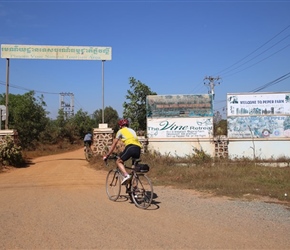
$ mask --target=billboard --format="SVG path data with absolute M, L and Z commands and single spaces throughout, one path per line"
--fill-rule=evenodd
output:
M 166 139 L 177 138 L 181 139 L 192 138 L 211 138 L 213 135 L 213 114 L 212 95 L 205 94 L 203 95 L 150 95 L 146 97 L 147 119 L 147 134 L 148 138 L 159 138 Z
M 148 138 L 208 138 L 212 137 L 213 127 L 213 118 L 166 118 L 168 119 L 161 118 L 157 118 L 153 119 L 147 118 L 147 134 Z
M 204 94 L 206 95 L 151 95 L 147 96 L 146 102 L 147 112 L 147 117 L 153 118 L 166 117 L 212 117 L 213 113 L 212 96 Z
M 290 92 L 288 93 L 273 93 L 251 94 L 227 94 L 227 109 L 228 137 L 231 138 L 290 138 Z
M 227 116 L 238 116 L 261 115 L 281 115 L 286 114 L 290 115 L 290 92 L 288 93 L 275 93 L 253 94 L 227 94 Z
M 82 46 L 61 46 L 39 45 L 25 45 L 5 44 L 1 44 L 1 58 L 29 59 L 44 59 L 77 60 L 112 60 L 112 47 L 104 47 Z

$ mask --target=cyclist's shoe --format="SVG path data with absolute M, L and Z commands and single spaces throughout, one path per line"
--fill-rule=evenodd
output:
M 131 175 L 128 175 L 124 177 L 121 183 L 121 185 L 128 183 L 126 182 L 131 179 Z

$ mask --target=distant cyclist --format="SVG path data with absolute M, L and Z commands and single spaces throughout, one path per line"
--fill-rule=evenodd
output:
M 84 139 L 84 148 L 85 146 L 84 151 L 86 148 L 86 142 L 89 146 L 91 150 L 92 139 L 92 135 L 90 131 L 88 131 L 85 136 Z
M 139 141 L 136 133 L 133 129 L 129 128 L 129 121 L 126 119 L 122 119 L 120 120 L 119 120 L 118 124 L 120 128 L 117 133 L 112 145 L 108 153 L 103 159 L 106 160 L 114 150 L 119 140 L 122 140 L 125 145 L 125 148 L 123 152 L 121 152 L 116 162 L 119 168 L 124 176 L 124 178 L 121 184 L 123 184 L 132 177 L 128 174 L 124 166 L 124 162 L 131 158 L 131 157 L 136 158 L 140 158 L 141 151 L 142 145 Z

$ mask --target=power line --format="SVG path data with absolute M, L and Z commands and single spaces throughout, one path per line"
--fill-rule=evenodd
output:
M 267 88 L 283 81 L 289 78 L 290 78 L 290 72 L 289 72 L 285 74 L 272 81 L 265 84 L 251 91 L 247 91 L 250 92 L 258 92 Z M 227 101 L 225 100 L 221 100 L 219 101 L 214 102 L 216 103 L 223 103 Z M 225 110 L 226 110 L 226 105 L 222 107 L 223 112 Z
M 216 75 L 220 75 L 223 71 L 224 73 L 223 78 L 225 78 L 234 75 L 252 67 L 271 57 L 285 49 L 289 47 L 290 45 L 290 44 L 289 44 L 268 56 L 262 59 L 255 63 L 251 64 L 251 65 L 244 68 L 231 74 L 228 74 L 231 72 L 239 68 L 255 59 L 268 51 L 272 48 L 276 46 L 290 36 L 290 34 L 281 39 L 273 45 L 245 62 L 239 65 L 238 65 L 240 62 L 244 61 L 244 60 L 252 55 L 260 49 L 269 43 L 277 37 L 288 29 L 290 28 L 290 25 L 289 25 L 283 29 L 270 39 L 264 43 L 256 49 L 244 57 L 228 67 L 222 70 L 215 74 Z M 201 84 L 199 84 L 199 88 L 200 89 L 201 88 Z M 197 88 L 198 86 L 197 84 L 195 88 Z M 239 66 L 233 67 L 236 65 L 237 65 Z
M 255 89 L 249 92 L 258 92 L 266 88 L 276 84 L 289 78 L 290 76 L 290 72 L 286 74 L 266 84 Z
M 275 46 L 279 43 L 281 42 L 288 37 L 290 37 L 290 34 L 284 38 L 276 43 L 276 44 L 273 45 L 269 48 L 265 50 L 259 54 L 252 58 L 248 60 L 242 64 L 236 67 L 231 70 L 228 71 L 224 74 L 226 74 L 246 64 L 263 54 Z M 290 46 L 290 44 L 287 45 L 281 49 L 275 52 L 263 59 L 237 72 L 235 73 L 238 73 L 255 65 L 269 58 L 285 49 Z M 223 76 L 226 77 L 228 76 Z
M 290 46 L 290 44 L 287 45 L 281 49 L 264 58 L 257 62 L 249 66 L 238 71 L 234 73 L 229 75 L 223 76 L 225 78 L 236 74 L 252 67 L 258 64 L 263 61 L 264 61 L 269 58 L 285 49 Z
M 9 87 L 14 87 L 12 88 L 20 89 L 28 91 L 33 91 L 37 93 L 48 94 L 53 94 L 58 95 L 61 93 L 51 92 L 41 91 L 28 89 L 17 85 L 9 84 Z M 6 82 L 2 81 L 0 81 L 0 85 L 5 85 L 6 87 Z
M 290 28 L 290 25 L 288 25 L 288 26 L 278 33 L 273 37 L 260 46 L 256 49 L 244 57 L 228 67 L 220 71 L 213 75 L 220 75 L 221 73 L 226 71 L 226 73 L 231 71 L 235 69 L 229 70 L 227 69 L 229 69 L 243 61 L 243 60 L 247 58 L 263 47 L 267 44 L 273 40 L 286 30 L 289 28 Z M 286 37 L 282 39 L 277 43 L 274 45 L 276 45 L 289 36 L 286 36 Z M 236 69 L 243 65 L 245 64 L 243 64 L 235 68 Z M 264 53 L 260 53 L 259 55 L 263 54 Z M 264 51 L 265 52 L 268 50 Z

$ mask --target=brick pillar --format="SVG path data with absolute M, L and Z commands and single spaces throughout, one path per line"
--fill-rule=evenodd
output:
M 11 136 L 11 137 L 14 141 L 14 143 L 18 143 L 18 132 L 15 130 L 0 130 L 0 143 L 1 143 L 5 142 L 6 136 Z
M 94 153 L 101 155 L 107 154 L 106 153 L 112 144 L 113 138 L 113 130 L 110 128 L 106 128 L 98 127 L 100 128 L 95 128 L 93 131 L 93 143 L 92 148 Z

